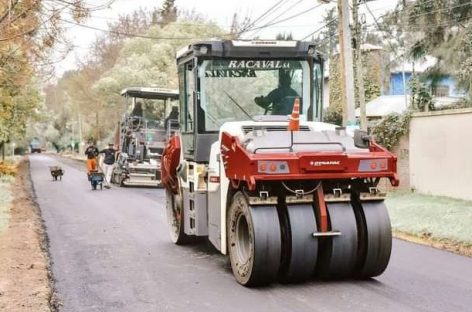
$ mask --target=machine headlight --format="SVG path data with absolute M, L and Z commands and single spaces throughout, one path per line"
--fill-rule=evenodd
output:
M 272 174 L 278 174 L 289 173 L 289 167 L 287 161 L 258 161 L 258 171 L 259 173 Z

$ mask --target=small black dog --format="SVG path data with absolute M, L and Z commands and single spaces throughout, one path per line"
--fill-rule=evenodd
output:
M 61 167 L 57 166 L 52 166 L 51 168 L 50 166 L 50 171 L 53 178 L 53 181 L 57 181 L 59 179 L 61 182 L 64 172 Z

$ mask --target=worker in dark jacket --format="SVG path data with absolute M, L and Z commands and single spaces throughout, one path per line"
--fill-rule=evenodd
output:
M 136 117 L 143 117 L 143 110 L 142 103 L 137 101 L 131 113 L 131 116 Z
M 143 110 L 142 103 L 137 101 L 130 115 L 132 121 L 132 125 L 134 129 L 134 130 L 138 130 L 142 125 L 143 114 Z
M 107 149 L 100 150 L 100 154 L 104 154 L 103 163 L 102 167 L 105 178 L 105 182 L 106 182 L 105 188 L 110 188 L 111 177 L 113 170 L 115 162 L 115 157 L 116 151 L 114 148 L 114 144 L 110 142 Z
M 290 73 L 282 71 L 279 74 L 279 86 L 268 94 L 269 95 L 265 96 L 256 97 L 254 100 L 256 104 L 267 110 L 271 110 L 271 115 L 289 115 L 292 111 L 293 107 L 294 99 L 299 96 L 295 90 L 291 88 L 291 82 Z
M 91 171 L 93 171 L 97 170 L 97 163 L 96 159 L 99 154 L 99 150 L 98 149 L 95 145 L 94 142 L 89 142 L 89 145 L 85 151 L 85 155 L 87 156 L 87 172 L 89 175 Z
M 164 124 L 166 131 L 169 127 L 172 128 L 172 125 L 169 123 L 172 123 L 172 121 L 176 122 L 176 121 L 178 122 L 179 115 L 178 108 L 177 106 L 173 106 L 171 111 L 165 120 L 165 124 Z

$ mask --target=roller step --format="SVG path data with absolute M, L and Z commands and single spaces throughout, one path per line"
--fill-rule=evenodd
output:
M 314 237 L 326 237 L 339 236 L 343 234 L 339 231 L 329 231 L 327 232 L 315 232 L 311 235 Z

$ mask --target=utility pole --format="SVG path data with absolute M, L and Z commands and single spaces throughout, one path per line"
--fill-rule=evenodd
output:
M 78 124 L 79 142 L 79 153 L 82 154 L 83 152 L 83 138 L 82 125 L 82 121 L 80 113 L 80 111 L 78 111 Z
M 101 139 L 100 137 L 99 120 L 99 113 L 97 109 L 96 112 L 96 140 L 98 145 Z
M 338 0 L 338 30 L 339 34 L 340 56 L 341 69 L 340 73 L 342 94 L 343 98 L 343 126 L 356 126 L 355 113 L 354 81 L 353 63 L 351 42 L 351 32 L 349 26 L 349 5 L 348 0 Z
M 364 76 L 363 75 L 362 48 L 361 41 L 362 43 L 361 32 L 361 26 L 359 22 L 358 12 L 358 8 L 360 4 L 360 0 L 353 0 L 352 10 L 352 14 L 354 26 L 355 50 L 356 72 L 358 91 L 357 97 L 359 102 L 360 112 L 360 126 L 362 130 L 367 130 L 367 121 L 365 101 Z
M 9 0 L 8 16 L 9 26 L 11 26 L 11 14 L 12 0 Z

